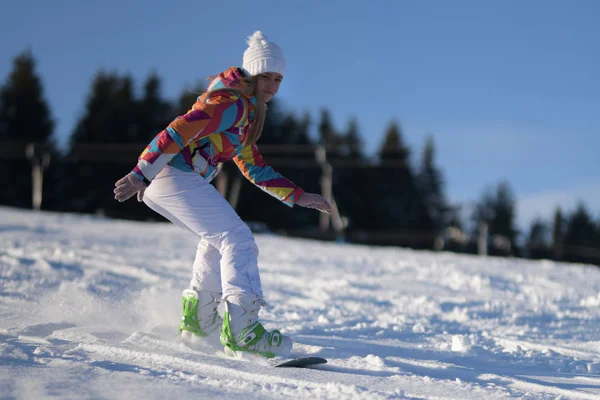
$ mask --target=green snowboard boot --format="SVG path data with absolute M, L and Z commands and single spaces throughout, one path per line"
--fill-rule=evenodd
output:
M 182 294 L 182 314 L 181 321 L 179 325 L 179 331 L 183 334 L 192 335 L 200 337 L 205 337 L 216 331 L 222 323 L 222 319 L 217 312 L 217 308 L 219 304 L 220 293 L 204 291 L 198 291 L 191 289 L 185 289 Z
M 260 299 L 244 301 L 237 297 L 225 301 L 225 310 L 220 338 L 221 344 L 225 347 L 225 351 L 230 353 L 245 352 L 256 354 L 269 358 L 285 355 L 291 351 L 293 344 L 290 338 L 281 334 L 279 330 L 267 331 L 258 320 L 258 312 L 265 303 Z

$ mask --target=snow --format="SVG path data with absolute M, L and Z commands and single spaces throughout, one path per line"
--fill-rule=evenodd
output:
M 590 266 L 540 261 L 486 257 L 320 242 L 257 234 L 263 287 L 269 306 L 260 313 L 267 328 L 278 328 L 295 339 L 294 354 L 326 357 L 329 363 L 309 369 L 277 369 L 264 360 L 228 358 L 211 340 L 186 346 L 177 336 L 181 291 L 187 287 L 196 246 L 195 238 L 167 223 L 126 222 L 97 217 L 0 208 L 0 398 L 108 398 L 112 399 L 219 398 L 267 399 L 271 398 L 390 399 L 600 399 L 600 269 Z

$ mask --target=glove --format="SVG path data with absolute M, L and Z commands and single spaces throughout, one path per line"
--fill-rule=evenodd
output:
M 327 200 L 323 197 L 317 194 L 311 193 L 304 193 L 296 202 L 295 204 L 304 207 L 316 209 L 321 212 L 329 214 L 331 213 L 331 206 Z
M 144 191 L 147 186 L 144 182 L 140 181 L 136 176 L 130 173 L 115 183 L 115 187 L 114 191 L 115 195 L 115 199 L 120 202 L 125 201 L 130 198 L 138 192 L 138 202 L 143 198 L 143 193 L 139 194 L 140 191 Z

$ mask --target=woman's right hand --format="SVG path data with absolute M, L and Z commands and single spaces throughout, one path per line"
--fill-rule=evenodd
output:
M 114 188 L 115 197 L 114 197 L 117 201 L 121 202 L 125 201 L 130 198 L 138 192 L 138 201 L 142 201 L 143 196 L 143 192 L 146 188 L 146 184 L 140 180 L 134 175 L 130 173 L 115 183 L 115 190 Z

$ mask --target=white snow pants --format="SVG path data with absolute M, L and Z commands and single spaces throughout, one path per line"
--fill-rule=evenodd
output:
M 190 284 L 190 288 L 215 292 L 222 292 L 224 298 L 233 295 L 252 295 L 263 298 L 258 268 L 258 249 L 251 231 L 230 205 L 210 183 L 197 173 L 182 171 L 167 165 L 156 177 L 145 191 L 143 200 L 146 205 L 181 228 L 194 234 L 200 238 L 193 267 L 193 274 Z

